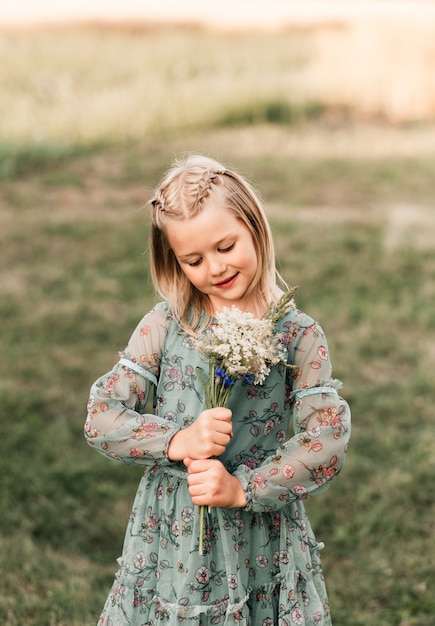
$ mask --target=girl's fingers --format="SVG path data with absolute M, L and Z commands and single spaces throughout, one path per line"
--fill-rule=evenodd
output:
M 214 435 L 213 443 L 217 445 L 221 446 L 225 448 L 227 446 L 231 439 L 231 435 L 228 433 L 222 433 L 216 432 Z
M 214 506 L 223 508 L 240 507 L 246 505 L 246 496 L 239 480 L 229 474 L 218 460 L 192 461 L 189 459 L 187 463 L 189 467 L 188 488 L 193 504 L 197 505 Z
M 189 476 L 207 471 L 210 466 L 210 459 L 199 460 L 195 460 L 190 458 L 188 458 L 183 461 L 188 468 Z
M 214 423 L 214 429 L 215 433 L 220 433 L 231 437 L 232 433 L 232 424 L 225 421 L 218 421 Z
M 212 419 L 215 419 L 224 422 L 230 422 L 232 418 L 232 414 L 231 410 L 226 408 L 220 407 L 213 409 L 208 409 L 207 412 Z

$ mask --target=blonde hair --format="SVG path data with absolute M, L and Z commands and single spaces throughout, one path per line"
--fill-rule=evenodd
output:
M 192 155 L 175 160 L 174 164 L 164 176 L 151 199 L 152 217 L 150 240 L 150 266 L 152 279 L 157 293 L 169 303 L 172 314 L 185 332 L 195 333 L 208 324 L 211 314 L 208 297 L 195 288 L 184 274 L 169 244 L 165 230 L 169 222 L 190 220 L 200 213 L 213 192 L 220 191 L 225 199 L 227 208 L 246 225 L 251 233 L 258 260 L 257 271 L 250 288 L 250 293 L 254 292 L 264 305 L 277 299 L 278 290 L 276 281 L 278 275 L 275 268 L 275 254 L 271 230 L 262 203 L 250 183 L 233 170 L 227 168 L 213 159 L 198 155 Z

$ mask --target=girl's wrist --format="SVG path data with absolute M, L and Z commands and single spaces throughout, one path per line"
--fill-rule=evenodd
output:
M 185 448 L 183 441 L 183 429 L 180 429 L 173 435 L 169 443 L 167 450 L 167 456 L 170 461 L 182 461 L 187 456 Z
M 233 508 L 240 508 L 242 509 L 246 507 L 247 503 L 247 497 L 244 489 L 240 481 L 236 476 L 232 476 L 233 481 L 234 485 L 233 490 L 234 497 L 233 502 Z

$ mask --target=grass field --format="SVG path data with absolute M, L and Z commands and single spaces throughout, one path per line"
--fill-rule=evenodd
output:
M 114 38 L 121 37 L 123 54 L 139 46 L 137 35 L 86 33 L 75 42 L 72 34 L 58 40 L 59 48 L 50 66 L 46 65 L 47 90 L 32 118 L 33 81 L 41 79 L 41 66 L 33 73 L 29 40 L 2 39 L 3 51 L 21 49 L 23 57 L 9 55 L 11 65 L 0 70 L 16 91 L 9 102 L 9 120 L 2 116 L 0 136 L 0 321 L 3 359 L 0 361 L 0 418 L 2 431 L 0 460 L 0 623 L 8 626 L 90 626 L 95 623 L 116 569 L 128 515 L 139 477 L 137 468 L 118 466 L 91 452 L 82 436 L 89 385 L 117 359 L 137 321 L 155 300 L 147 270 L 147 212 L 144 206 L 161 173 L 180 151 L 202 151 L 236 166 L 262 190 L 275 234 L 280 272 L 292 284 L 301 285 L 297 304 L 321 322 L 328 335 L 336 376 L 342 380 L 354 417 L 352 444 L 345 470 L 330 492 L 307 503 L 318 538 L 327 544 L 323 555 L 335 626 L 433 626 L 434 530 L 435 217 L 433 174 L 435 170 L 434 128 L 430 123 L 400 127 L 341 114 L 320 103 L 310 106 L 286 102 L 271 88 L 272 97 L 252 98 L 253 76 L 239 75 L 237 89 L 231 98 L 227 88 L 208 91 L 205 68 L 197 83 L 188 82 L 190 95 L 182 96 L 178 85 L 173 100 L 162 87 L 167 107 L 161 125 L 134 119 L 134 107 L 146 116 L 147 89 L 152 91 L 152 79 L 142 77 L 140 61 L 131 64 L 135 84 L 145 82 L 127 116 L 118 117 L 118 127 L 109 114 L 114 109 L 105 98 L 88 116 L 101 126 L 93 134 L 77 101 L 68 116 L 68 102 L 48 98 L 50 85 L 60 85 L 62 70 L 86 59 L 87 50 L 103 50 L 108 55 L 104 66 L 90 63 L 88 88 L 106 93 L 119 81 L 119 97 L 123 97 L 123 73 L 109 54 Z M 250 48 L 236 37 L 205 40 L 202 33 L 190 33 L 190 46 L 211 46 L 214 40 L 216 56 L 242 59 Z M 158 59 L 153 71 L 169 77 L 172 67 L 167 32 L 151 35 Z M 233 66 L 223 67 L 218 81 L 227 87 L 238 77 Z M 296 66 L 307 52 L 295 42 L 290 56 Z M 187 77 L 198 58 L 184 57 L 178 62 Z M 179 109 L 188 112 L 192 94 L 201 93 L 190 112 L 191 118 L 178 117 Z M 78 74 L 66 69 L 64 76 L 79 76 L 86 82 L 85 60 Z M 52 36 L 39 42 L 54 51 Z M 200 103 L 215 112 L 208 118 Z

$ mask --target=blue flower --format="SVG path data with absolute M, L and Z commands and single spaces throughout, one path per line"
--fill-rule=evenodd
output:
M 231 386 L 234 385 L 234 380 L 229 377 L 226 373 L 224 369 L 216 366 L 215 369 L 215 379 L 218 384 L 223 384 L 223 387 L 226 388 Z

